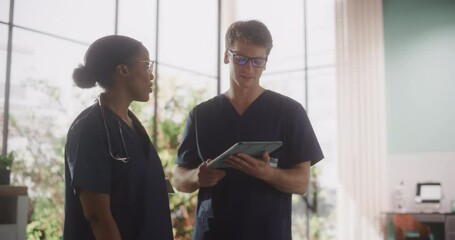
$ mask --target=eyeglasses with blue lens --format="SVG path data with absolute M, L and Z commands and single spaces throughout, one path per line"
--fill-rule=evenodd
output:
M 228 51 L 232 56 L 233 62 L 236 64 L 241 65 L 245 65 L 249 63 L 251 61 L 253 67 L 258 68 L 263 68 L 265 67 L 267 62 L 267 58 L 256 58 L 254 57 L 252 58 L 241 55 L 232 50 L 228 49 Z

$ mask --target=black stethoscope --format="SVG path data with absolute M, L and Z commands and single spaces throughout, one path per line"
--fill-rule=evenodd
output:
M 116 118 L 118 123 L 119 131 L 124 151 L 125 155 L 126 156 L 114 155 L 112 152 L 111 141 L 106 118 L 105 112 L 104 105 L 102 105 L 101 96 L 98 96 L 96 100 L 97 103 L 99 104 L 101 115 L 106 133 L 108 142 L 108 147 L 110 156 L 114 159 L 120 161 L 124 163 L 128 163 L 130 160 L 127 150 L 123 135 L 123 133 L 120 120 L 118 117 Z

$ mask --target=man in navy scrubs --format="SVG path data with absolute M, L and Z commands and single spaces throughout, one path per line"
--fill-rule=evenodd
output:
M 174 185 L 179 191 L 193 192 L 199 189 L 196 218 L 193 236 L 195 240 L 223 239 L 248 240 L 256 239 L 267 240 L 291 240 L 291 194 L 305 194 L 310 178 L 310 167 L 324 157 L 309 120 L 302 105 L 290 98 L 261 87 L 259 81 L 262 73 L 266 68 L 267 61 L 273 44 L 271 34 L 263 23 L 255 20 L 234 22 L 227 31 L 224 63 L 230 66 L 230 87 L 228 91 L 196 106 L 190 113 L 178 153 L 177 165 L 174 171 Z M 272 153 L 265 152 L 257 159 L 242 153 L 231 156 L 228 161 L 228 168 L 220 169 L 207 168 L 207 163 L 238 141 L 283 141 L 283 146 Z M 270 158 L 278 159 L 278 166 L 274 167 L 269 164 Z

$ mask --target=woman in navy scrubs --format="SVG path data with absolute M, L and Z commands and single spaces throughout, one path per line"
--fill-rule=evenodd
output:
M 129 109 L 131 101 L 145 102 L 149 100 L 149 95 L 152 91 L 153 63 L 146 48 L 137 40 L 123 36 L 114 35 L 101 38 L 95 41 L 86 52 L 84 64 L 76 68 L 73 73 L 73 79 L 77 86 L 83 88 L 91 88 L 97 84 L 105 90 L 96 100 L 94 104 L 81 112 L 69 129 L 65 151 L 65 218 L 63 239 L 107 239 L 111 240 L 120 239 L 173 239 L 168 198 L 163 169 L 157 153 L 141 123 Z

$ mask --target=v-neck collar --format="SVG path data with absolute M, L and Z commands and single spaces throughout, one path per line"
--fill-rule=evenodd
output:
M 114 118 L 117 120 L 120 125 L 119 127 L 120 127 L 125 130 L 125 134 L 129 136 L 132 139 L 137 139 L 137 141 L 143 145 L 143 148 L 145 152 L 147 159 L 149 158 L 149 150 L 151 143 L 151 141 L 145 129 L 142 125 L 141 123 L 134 113 L 130 110 L 128 110 L 128 114 L 129 116 L 132 120 L 133 124 L 133 128 L 132 128 L 116 114 L 111 110 L 107 108 L 108 113 Z
M 227 105 L 229 105 L 230 109 L 235 113 L 237 117 L 242 117 L 246 115 L 247 113 L 251 111 L 250 109 L 254 108 L 254 104 L 255 106 L 256 104 L 269 90 L 266 89 L 248 106 L 242 114 L 241 114 L 237 111 L 235 107 L 228 97 L 224 94 L 222 94 L 222 96 L 224 99 Z

